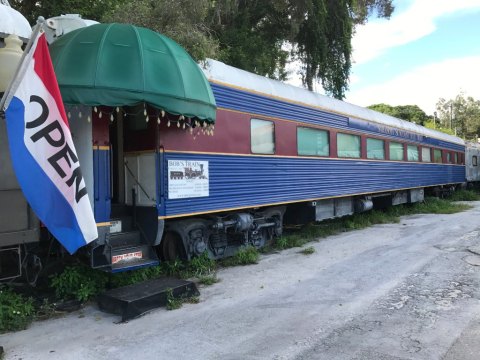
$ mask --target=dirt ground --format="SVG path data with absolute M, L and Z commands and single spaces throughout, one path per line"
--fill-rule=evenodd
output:
M 298 248 L 262 256 L 258 265 L 221 269 L 218 275 L 222 281 L 209 287 L 200 287 L 200 304 L 186 304 L 180 309 L 172 311 L 158 309 L 127 323 L 118 323 L 120 317 L 100 312 L 96 306 L 90 306 L 60 318 L 34 323 L 28 330 L 0 335 L 0 345 L 4 347 L 6 359 L 26 360 L 85 359 L 290 359 L 442 359 L 447 360 L 480 359 L 480 278 L 479 255 L 474 253 L 480 244 L 480 202 L 473 202 L 474 208 L 466 212 L 449 215 L 417 215 L 402 218 L 399 224 L 382 225 L 334 236 L 307 245 L 316 248 L 312 255 L 301 254 Z

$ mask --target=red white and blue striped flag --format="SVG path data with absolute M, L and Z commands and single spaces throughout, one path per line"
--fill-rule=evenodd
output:
M 37 216 L 70 253 L 98 238 L 97 228 L 76 152 L 52 64 L 44 34 L 38 33 L 33 38 L 32 45 L 20 67 L 17 78 L 13 80 L 18 86 L 7 97 L 8 106 L 5 112 L 10 150 L 13 166 L 19 183 L 27 200 Z

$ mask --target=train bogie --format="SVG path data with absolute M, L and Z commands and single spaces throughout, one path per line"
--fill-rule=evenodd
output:
M 250 246 L 261 248 L 282 234 L 285 206 L 278 206 L 269 208 L 213 215 L 199 218 L 194 217 L 183 220 L 176 220 L 167 222 L 163 239 L 158 249 L 161 256 L 164 260 L 172 260 L 178 257 L 188 259 L 203 254 L 206 250 L 211 258 L 218 259 L 233 255 L 239 247 Z

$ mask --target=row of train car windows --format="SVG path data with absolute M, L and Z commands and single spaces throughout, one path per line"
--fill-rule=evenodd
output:
M 307 156 L 330 156 L 330 137 L 328 131 L 304 127 L 297 127 L 297 147 L 298 155 Z M 441 149 L 433 149 L 433 155 L 431 148 L 427 147 L 405 144 L 399 142 L 389 141 L 388 146 L 389 160 L 401 161 L 405 160 L 410 161 L 416 161 L 442 163 L 444 160 Z M 251 119 L 251 147 L 252 153 L 259 154 L 275 154 L 275 141 L 274 122 L 266 120 Z M 361 136 L 339 132 L 337 135 L 337 156 L 341 158 L 361 158 Z M 381 139 L 371 138 L 366 138 L 366 159 L 386 160 L 385 141 Z M 457 152 L 445 151 L 445 163 L 459 164 L 463 163 L 462 155 Z M 406 157 L 405 154 L 405 145 L 406 147 Z

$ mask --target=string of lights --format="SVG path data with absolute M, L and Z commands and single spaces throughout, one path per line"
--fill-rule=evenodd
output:
M 208 136 L 213 136 L 215 127 L 214 124 L 211 124 L 206 121 L 195 118 L 186 117 L 183 115 L 176 115 L 167 113 L 162 109 L 155 111 L 158 114 L 149 114 L 146 106 L 144 103 L 143 108 L 134 111 L 135 107 L 129 106 L 127 111 L 126 107 L 111 107 L 110 110 L 106 110 L 106 107 L 102 107 L 94 106 L 92 109 L 94 113 L 98 114 L 98 118 L 108 117 L 112 123 L 116 118 L 115 113 L 122 114 L 124 118 L 132 117 L 136 117 L 143 113 L 145 120 L 147 123 L 155 118 L 159 125 L 165 121 L 167 127 L 176 127 L 183 130 L 188 130 L 191 135 L 193 135 L 194 139 L 201 134 Z M 74 105 L 72 106 L 67 106 L 68 111 L 67 114 L 68 119 L 71 119 L 73 113 L 77 113 L 80 120 L 86 115 L 87 121 L 91 123 L 92 119 L 91 113 L 87 114 L 82 113 L 82 109 L 84 112 L 86 107 Z

